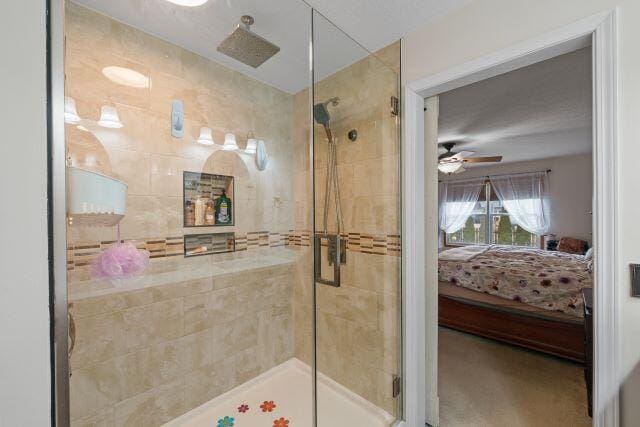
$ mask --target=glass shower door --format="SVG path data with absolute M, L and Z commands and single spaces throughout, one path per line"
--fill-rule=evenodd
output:
M 318 426 L 388 426 L 401 416 L 401 344 L 400 299 L 401 294 L 400 211 L 400 151 L 398 103 L 399 91 L 400 43 L 395 43 L 371 54 L 318 13 L 313 13 L 313 93 L 314 237 L 314 264 L 316 335 L 316 389 Z

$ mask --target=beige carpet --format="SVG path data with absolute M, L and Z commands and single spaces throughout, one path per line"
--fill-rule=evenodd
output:
M 497 427 L 537 426 L 554 427 L 574 427 L 591 426 L 591 419 L 587 413 L 586 387 L 581 366 L 549 356 L 448 329 L 440 327 L 439 342 L 439 375 L 440 427 L 486 426 Z

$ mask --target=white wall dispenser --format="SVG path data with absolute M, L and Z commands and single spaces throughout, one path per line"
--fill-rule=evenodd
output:
M 127 184 L 111 177 L 95 172 L 73 167 L 67 167 L 67 176 L 68 190 L 67 195 L 67 214 L 70 226 L 116 226 L 125 215 Z

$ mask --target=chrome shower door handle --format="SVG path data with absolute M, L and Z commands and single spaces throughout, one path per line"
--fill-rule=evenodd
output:
M 327 285 L 336 287 L 340 287 L 340 270 L 341 262 L 344 257 L 341 254 L 343 247 L 340 236 L 336 234 L 328 234 L 324 235 L 314 235 L 314 277 L 316 282 Z M 321 257 L 322 243 L 323 238 L 328 241 L 328 253 L 330 256 L 329 264 L 333 266 L 334 273 L 333 280 L 329 280 L 322 277 L 322 255 Z

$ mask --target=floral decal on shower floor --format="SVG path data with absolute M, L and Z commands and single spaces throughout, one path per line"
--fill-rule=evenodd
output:
M 264 400 L 259 406 L 263 415 L 261 416 L 267 415 L 274 412 L 278 405 L 272 400 Z M 216 427 L 232 427 L 236 426 L 236 419 L 229 416 L 225 416 L 217 421 Z M 272 424 L 264 424 L 274 427 L 291 427 L 291 421 L 284 417 L 279 417 L 272 421 Z M 249 404 L 245 403 L 241 403 L 237 406 L 237 410 L 241 419 L 245 419 L 246 415 L 250 410 Z M 239 427 L 245 424 L 241 421 L 238 426 Z M 246 421 L 251 419 L 250 416 Z
M 274 420 L 273 427 L 289 427 L 289 420 L 286 419 L 282 417 L 281 418 Z
M 271 412 L 278 406 L 273 402 L 275 401 L 264 401 L 260 406 L 260 407 L 262 410 L 262 412 Z
M 234 418 L 227 416 L 226 416 L 223 418 L 218 420 L 217 427 L 233 427 L 235 422 L 234 423 Z

